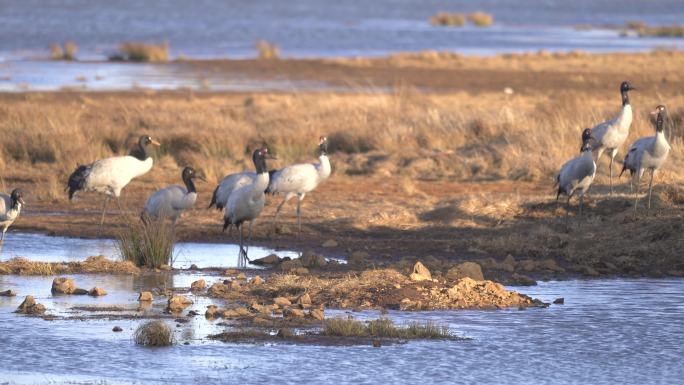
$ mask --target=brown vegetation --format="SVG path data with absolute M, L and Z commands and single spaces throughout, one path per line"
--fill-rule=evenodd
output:
M 109 60 L 116 61 L 149 62 L 165 62 L 169 60 L 169 48 L 168 43 L 155 44 L 138 42 L 124 42 L 119 47 L 119 51 L 110 56 Z
M 255 46 L 257 50 L 259 59 L 278 59 L 280 56 L 280 49 L 278 45 L 274 43 L 263 40 L 258 40 Z
M 69 61 L 76 60 L 76 53 L 78 49 L 77 45 L 73 41 L 68 41 L 61 45 L 58 43 L 54 43 L 50 45 L 51 59 L 56 60 L 64 60 Z
M 111 261 L 102 256 L 95 256 L 87 258 L 84 262 L 37 262 L 31 261 L 25 258 L 18 257 L 5 261 L 0 261 L 0 274 L 25 275 L 52 275 L 86 273 L 132 274 L 139 273 L 139 269 L 129 262 Z
M 478 27 L 485 27 L 489 26 L 493 24 L 493 16 L 485 12 L 478 11 L 472 13 L 468 15 L 468 20 Z
M 453 26 L 460 27 L 464 25 L 466 20 L 464 14 L 458 13 L 440 12 L 430 17 L 430 24 L 437 26 Z
M 140 325 L 136 330 L 134 334 L 134 340 L 136 344 L 144 346 L 157 347 L 169 346 L 173 344 L 174 339 L 172 330 L 170 328 L 164 321 L 158 320 L 151 320 L 153 321 L 148 321 Z
M 626 23 L 627 29 L 635 31 L 641 36 L 652 37 L 676 37 L 680 38 L 684 37 L 684 26 L 679 25 L 663 26 L 648 26 L 645 22 L 641 21 L 630 21 Z

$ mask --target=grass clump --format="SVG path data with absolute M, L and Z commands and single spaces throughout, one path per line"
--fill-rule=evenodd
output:
M 50 45 L 51 59 L 56 60 L 62 60 L 71 61 L 76 60 L 75 54 L 78 50 L 77 44 L 72 41 L 68 41 L 61 45 L 58 43 L 54 43 Z
M 467 18 L 473 24 L 478 27 L 485 27 L 489 26 L 493 24 L 493 15 L 482 11 L 478 11 L 469 14 Z
M 153 320 L 142 324 L 136 330 L 134 334 L 134 340 L 136 344 L 143 346 L 159 347 L 164 346 L 169 346 L 173 344 L 173 334 L 171 329 L 163 321 L 157 320 Z
M 169 60 L 169 48 L 168 43 L 155 44 L 138 42 L 125 42 L 120 45 L 118 52 L 108 58 L 113 61 L 151 62 L 164 62 Z
M 123 260 L 132 262 L 139 267 L 157 268 L 171 263 L 174 245 L 176 241 L 176 236 L 174 227 L 164 221 L 152 221 L 148 220 L 135 224 L 131 224 L 119 234 L 116 240 L 116 245 L 120 255 Z
M 256 42 L 256 47 L 258 54 L 258 59 L 278 59 L 280 56 L 280 49 L 278 45 L 264 40 L 260 40 Z
M 680 38 L 684 37 L 684 26 L 679 25 L 665 26 L 648 26 L 645 22 L 641 21 L 627 21 L 626 24 L 626 28 L 629 30 L 635 31 L 639 36 L 644 37 L 675 37 Z
M 430 17 L 430 23 L 434 26 L 446 26 L 461 27 L 465 25 L 466 19 L 464 14 L 458 13 L 440 12 Z
M 429 321 L 424 323 L 413 322 L 401 327 L 396 326 L 392 320 L 384 318 L 369 321 L 365 323 L 350 318 L 346 319 L 338 317 L 327 319 L 324 322 L 322 334 L 328 336 L 351 337 L 367 337 L 388 338 L 411 339 L 447 339 L 452 337 L 447 326 L 439 325 Z

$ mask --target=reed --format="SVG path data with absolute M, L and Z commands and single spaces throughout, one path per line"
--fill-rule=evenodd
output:
M 404 326 L 396 326 L 392 320 L 384 318 L 369 321 L 366 323 L 350 318 L 345 318 L 337 317 L 324 320 L 322 334 L 327 336 L 350 337 L 366 337 L 389 338 L 412 339 L 447 339 L 453 337 L 447 326 L 439 325 L 429 321 L 424 323 L 412 322 Z
M 137 223 L 131 223 L 122 230 L 117 237 L 116 244 L 120 255 L 123 260 L 133 262 L 137 267 L 158 268 L 164 265 L 170 265 L 172 261 L 174 247 L 176 240 L 175 228 L 170 224 L 165 221 L 153 221 L 148 219 Z
M 258 53 L 258 59 L 264 59 L 268 60 L 273 59 L 278 59 L 280 56 L 280 49 L 278 45 L 274 43 L 263 40 L 259 40 L 256 44 L 256 48 Z
M 169 47 L 168 43 L 163 43 L 157 44 L 137 42 L 124 42 L 119 47 L 119 51 L 109 57 L 110 60 L 115 61 L 149 62 L 165 62 L 169 60 Z
M 461 27 L 465 25 L 466 19 L 465 15 L 460 13 L 440 12 L 430 17 L 430 23 L 434 26 L 442 26 Z
M 478 27 L 487 27 L 492 25 L 494 20 L 492 15 L 488 13 L 480 11 L 478 11 L 469 14 L 467 18 L 472 23 Z
M 60 60 L 71 61 L 76 60 L 76 53 L 78 49 L 77 45 L 72 41 L 68 41 L 61 45 L 58 43 L 54 43 L 50 45 L 51 59 L 56 60 Z

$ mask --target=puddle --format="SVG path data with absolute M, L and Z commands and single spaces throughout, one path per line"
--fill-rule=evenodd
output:
M 47 235 L 35 233 L 12 232 L 7 234 L 4 243 L 0 249 L 0 260 L 5 260 L 15 257 L 24 257 L 33 261 L 52 262 L 68 262 L 81 261 L 92 255 L 102 255 L 111 259 L 120 259 L 113 239 L 85 239 Z M 194 263 L 200 268 L 209 267 L 237 267 L 239 246 L 235 244 L 221 243 L 208 243 L 180 242 L 175 245 L 173 268 L 188 268 Z M 298 252 L 277 250 L 268 248 L 252 246 L 249 250 L 250 259 L 260 258 L 274 253 L 282 257 L 299 258 Z M 247 265 L 253 268 L 257 266 Z

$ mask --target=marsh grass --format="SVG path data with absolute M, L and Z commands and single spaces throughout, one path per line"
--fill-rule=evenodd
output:
M 158 44 L 137 42 L 124 42 L 119 47 L 119 51 L 109 57 L 110 61 L 153 62 L 164 62 L 169 60 L 169 46 L 167 42 Z
M 464 14 L 458 13 L 440 12 L 430 17 L 430 23 L 434 26 L 444 26 L 461 27 L 465 25 L 466 19 Z
M 176 240 L 175 228 L 166 221 L 153 221 L 148 219 L 144 221 L 130 223 L 118 235 L 116 241 L 116 245 L 120 255 L 123 260 L 132 262 L 138 267 L 158 268 L 164 265 L 169 265 L 172 263 L 173 251 Z
M 78 50 L 77 44 L 72 41 L 68 41 L 61 45 L 58 43 L 54 43 L 50 45 L 51 59 L 56 60 L 60 60 L 71 61 L 76 60 L 76 53 Z
M 256 49 L 258 53 L 258 59 L 276 59 L 280 57 L 280 49 L 278 45 L 274 43 L 263 40 L 256 41 Z
M 424 323 L 412 322 L 404 326 L 398 326 L 394 324 L 392 320 L 384 318 L 369 321 L 365 323 L 351 318 L 345 318 L 337 317 L 324 320 L 322 334 L 328 336 L 351 337 L 366 337 L 389 338 L 412 339 L 448 339 L 453 337 L 446 325 L 439 325 L 429 321 Z
M 468 14 L 467 19 L 477 27 L 485 27 L 493 25 L 493 15 L 482 11 L 479 11 Z
M 136 330 L 134 334 L 134 340 L 136 344 L 144 346 L 157 347 L 169 346 L 173 344 L 174 340 L 172 331 L 166 323 L 160 320 L 153 320 L 141 324 Z
M 669 37 L 684 38 L 684 26 L 679 25 L 661 26 L 650 26 L 646 23 L 642 21 L 629 21 L 625 23 L 628 30 L 632 30 L 638 33 L 639 36 L 646 37 Z

